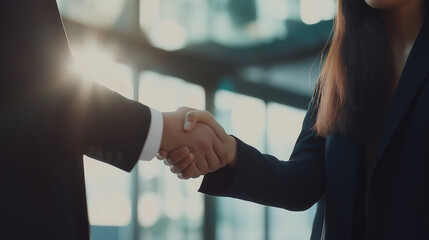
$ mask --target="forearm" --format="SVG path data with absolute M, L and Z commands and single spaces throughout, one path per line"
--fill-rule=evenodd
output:
M 317 160 L 311 161 L 301 160 L 293 161 L 280 161 L 272 156 L 263 154 L 237 139 L 237 159 L 235 167 L 228 166 L 216 172 L 206 175 L 202 184 L 200 191 L 208 194 L 220 196 L 228 196 L 272 206 L 284 208 L 291 210 L 304 210 L 311 206 L 320 199 L 324 191 L 324 185 L 323 166 L 321 166 Z
M 72 147 L 77 146 L 83 154 L 116 166 L 124 170 L 129 171 L 133 168 L 139 157 L 148 134 L 151 115 L 150 111 L 148 107 L 137 102 L 127 99 L 112 91 L 106 88 L 93 83 L 85 85 L 85 82 L 75 81 L 70 81 L 62 85 L 61 89 L 57 89 L 59 97 L 54 102 L 61 107 L 59 116 L 62 117 L 58 119 L 54 118 L 58 124 L 63 124 L 61 128 L 70 141 Z

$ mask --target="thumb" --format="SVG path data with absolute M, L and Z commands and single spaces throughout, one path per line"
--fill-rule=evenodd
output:
M 202 112 L 198 110 L 194 110 L 186 113 L 184 121 L 183 129 L 186 131 L 192 131 L 196 124 L 197 123 L 199 122 L 201 118 L 199 114 L 195 114 L 198 112 Z
M 195 110 L 187 113 L 185 117 L 184 128 L 185 131 L 191 131 L 195 126 L 198 122 L 208 125 L 214 132 L 217 137 L 223 142 L 225 142 L 228 138 L 228 136 L 222 126 L 218 123 L 210 112 L 206 111 L 199 110 Z

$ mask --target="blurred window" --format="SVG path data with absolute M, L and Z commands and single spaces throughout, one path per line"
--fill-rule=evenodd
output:
M 261 44 L 288 37 L 289 31 L 286 23 L 290 21 L 295 22 L 303 22 L 307 24 L 315 24 L 325 20 L 331 20 L 335 13 L 335 0 L 208 0 L 140 0 L 140 25 L 143 31 L 147 33 L 152 43 L 158 47 L 168 49 L 172 48 L 177 49 L 184 47 L 188 44 L 212 41 L 225 45 L 236 47 Z
M 139 24 L 142 31 L 147 35 L 149 40 L 154 46 L 168 50 L 177 50 L 193 44 L 212 42 L 233 47 L 254 46 L 268 43 L 286 38 L 289 34 L 294 35 L 301 34 L 300 29 L 305 28 L 305 24 L 312 25 L 327 20 L 331 20 L 335 15 L 336 0 L 204 0 L 116 0 L 107 2 L 103 0 L 57 0 L 59 6 L 63 15 L 71 19 L 88 24 L 105 28 L 118 28 L 135 33 L 135 25 Z M 134 8 L 139 5 L 139 10 Z
M 204 209 L 203 195 L 197 191 L 202 179 L 192 179 L 185 181 L 178 179 L 175 175 L 170 172 L 170 169 L 157 159 L 147 162 L 141 160 L 138 164 L 139 185 L 138 198 L 138 221 L 140 228 L 140 239 L 165 240 L 165 239 L 190 240 L 197 240 L 202 239 L 202 233 Z M 173 111 L 182 106 L 187 106 L 200 109 L 205 109 L 205 94 L 204 89 L 200 86 L 188 83 L 183 80 L 149 71 L 145 71 L 140 76 L 139 101 L 161 111 Z
M 245 142 L 255 147 L 260 151 L 269 153 L 282 160 L 288 161 L 300 131 L 300 128 L 306 111 L 275 103 L 264 104 L 261 100 L 223 90 L 219 90 L 216 94 L 215 99 L 216 108 L 215 115 L 217 119 L 227 132 L 235 135 Z M 230 198 L 217 198 L 216 238 L 220 240 L 247 239 L 264 239 L 268 236 L 269 240 L 284 239 L 309 239 L 311 232 L 311 228 L 315 212 L 315 207 L 303 212 L 293 212 L 278 208 L 268 207 Z
M 130 192 L 131 180 L 130 174 L 111 166 L 85 156 L 84 161 L 85 176 L 89 219 L 92 226 L 92 234 L 95 239 L 97 235 L 101 239 L 107 240 L 111 238 L 111 233 L 118 234 L 127 230 L 125 227 L 129 225 L 131 221 L 131 196 Z M 131 67 L 115 62 L 111 56 L 105 51 L 101 50 L 95 45 L 88 44 L 84 47 L 75 49 L 73 52 L 77 62 L 71 66 L 72 70 L 76 72 L 86 81 L 94 81 L 126 97 L 131 99 L 133 92 Z M 110 238 L 105 238 L 108 234 Z
M 62 15 L 75 20 L 81 22 L 92 25 L 103 27 L 110 27 L 114 25 L 119 19 L 125 8 L 127 2 L 130 2 L 127 0 L 115 0 L 111 1 L 99 0 L 57 0 L 58 7 L 60 8 Z
M 268 153 L 273 155 L 282 160 L 288 161 L 301 129 L 302 122 L 304 118 L 306 111 L 276 103 L 268 103 L 267 108 L 267 139 L 268 145 L 267 147 Z M 270 207 L 268 209 L 268 233 L 270 240 L 283 240 L 306 239 L 310 239 L 311 232 L 316 206 L 314 206 L 308 210 L 301 212 L 293 212 L 282 209 Z
M 264 152 L 265 138 L 264 140 L 265 128 L 265 114 L 266 110 L 264 102 L 258 99 L 251 97 L 223 90 L 219 90 L 215 96 L 215 114 L 216 118 L 225 129 L 229 133 L 239 137 L 240 139 Z M 244 239 L 255 240 L 264 239 L 264 206 L 240 200 L 228 198 L 216 198 L 217 213 L 216 214 L 216 237 L 220 240 L 227 240 Z

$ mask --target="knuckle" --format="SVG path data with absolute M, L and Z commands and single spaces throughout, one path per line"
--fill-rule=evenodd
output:
M 227 151 L 225 151 L 221 154 L 221 158 L 220 160 L 221 164 L 226 165 L 226 164 L 228 160 L 229 155 Z
M 180 160 L 179 156 L 176 156 L 169 158 L 168 162 L 169 160 L 170 164 L 173 165 L 177 164 L 181 161 Z
M 200 171 L 201 173 L 201 175 L 205 175 L 209 172 L 207 168 L 202 171 Z
M 209 145 L 207 141 L 199 141 L 198 147 L 204 152 L 207 152 L 209 148 Z
M 201 176 L 203 174 L 196 174 L 192 175 L 192 178 L 195 179 Z
M 182 148 L 180 151 L 180 155 L 182 158 L 186 157 L 189 153 L 187 148 Z
M 214 161 L 211 166 L 210 171 L 217 171 L 215 170 L 219 169 L 220 163 L 219 161 Z
M 188 160 L 185 160 L 183 161 L 179 164 L 178 164 L 177 168 L 181 171 L 182 171 L 188 166 L 189 162 Z
M 172 167 L 171 165 L 170 170 L 172 173 L 177 173 L 175 167 L 173 166 Z
M 201 166 L 201 164 L 198 164 L 197 166 L 198 172 L 202 173 L 207 172 L 207 166 Z
M 170 165 L 174 165 L 177 159 L 175 156 L 170 156 L 168 159 L 167 157 L 165 161 Z
M 184 172 L 180 174 L 182 175 L 181 176 L 186 179 L 190 178 L 191 176 L 192 175 L 188 172 Z
M 164 159 L 163 161 L 166 166 L 170 166 L 172 164 L 168 164 L 170 163 L 166 160 L 168 159 Z

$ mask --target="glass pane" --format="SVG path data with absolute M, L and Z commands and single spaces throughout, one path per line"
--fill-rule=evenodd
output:
M 77 62 L 70 64 L 70 70 L 78 74 L 83 80 L 95 82 L 117 92 L 127 98 L 132 99 L 133 92 L 132 79 L 132 71 L 130 67 L 124 64 L 116 62 L 112 54 L 103 45 L 99 44 L 95 38 L 89 37 L 83 40 L 81 46 L 71 46 L 72 52 Z
M 185 181 L 179 179 L 171 173 L 169 168 L 159 161 L 155 159 L 147 162 L 140 161 L 138 164 L 139 184 L 138 209 L 138 220 L 141 227 L 140 238 L 145 239 L 162 240 L 167 239 L 188 240 L 193 240 L 202 239 L 202 228 L 204 209 L 203 195 L 197 192 L 202 179 L 193 179 Z M 142 73 L 140 77 L 139 99 L 142 103 L 155 108 L 161 111 L 173 111 L 182 106 L 187 106 L 199 109 L 205 109 L 205 94 L 204 89 L 200 86 L 188 83 L 183 80 L 148 71 Z
M 265 106 L 264 102 L 258 99 L 222 90 L 215 94 L 215 114 L 216 118 L 229 134 L 233 134 L 261 151 L 264 151 L 265 115 Z M 218 240 L 253 239 L 257 240 L 263 239 L 264 233 L 264 207 L 256 204 L 235 199 L 225 198 L 216 198 L 217 207 L 216 230 L 216 235 Z
M 116 23 L 119 19 L 124 10 L 125 5 L 128 0 L 117 0 L 113 1 L 97 0 L 57 0 L 57 3 L 62 15 L 77 21 L 103 27 L 110 27 Z
M 91 225 L 108 226 L 127 226 L 131 220 L 130 178 L 130 174 L 126 172 L 109 165 L 87 157 L 85 155 L 84 161 L 86 188 L 87 192 L 88 210 L 89 218 Z
M 113 226 L 125 226 L 129 224 L 131 220 L 130 177 L 128 173 L 109 165 L 89 158 L 85 156 L 84 161 L 85 175 L 87 195 L 89 219 L 92 225 Z M 129 98 L 133 95 L 131 80 L 132 74 L 131 70 L 128 66 L 114 62 L 110 57 L 101 50 L 96 51 L 90 48 L 75 50 L 75 55 L 78 62 L 72 69 L 78 72 L 85 81 L 94 81 L 111 89 Z
M 157 47 L 169 50 L 175 50 L 185 47 L 188 43 L 201 42 L 207 40 L 208 30 L 207 26 L 208 16 L 208 0 L 140 0 L 140 27 L 147 35 L 152 44 Z
M 336 1 L 334 0 L 300 0 L 300 11 L 301 19 L 304 23 L 309 24 L 315 24 L 323 20 L 328 20 L 333 19 L 336 13 Z
M 197 85 L 188 83 L 183 80 L 173 77 L 160 74 L 155 72 L 148 71 L 141 73 L 140 82 L 139 100 L 148 106 L 153 107 L 161 111 L 173 111 L 182 106 L 187 106 L 192 108 L 201 109 L 205 109 L 205 93 L 203 88 Z
M 302 124 L 306 111 L 288 106 L 276 103 L 268 103 L 267 106 L 267 128 L 268 152 L 273 155 L 280 159 L 284 160 L 288 160 L 292 152 L 293 148 L 301 130 Z
M 291 154 L 297 138 L 301 130 L 302 122 L 304 118 L 306 111 L 275 103 L 269 103 L 267 106 L 267 111 L 268 121 L 267 127 L 268 153 L 273 155 L 283 160 L 288 160 Z M 309 239 L 311 234 L 311 229 L 316 208 L 314 206 L 305 212 L 295 212 L 287 211 L 282 209 L 269 207 L 268 210 L 269 233 L 270 239 L 277 240 Z
M 174 50 L 182 48 L 190 44 L 209 42 L 213 41 L 221 44 L 235 47 L 250 46 L 269 43 L 280 39 L 284 39 L 290 34 L 294 35 L 301 34 L 306 24 L 314 24 L 324 20 L 331 20 L 335 14 L 335 0 L 207 0 L 140 0 L 140 25 L 142 29 L 148 36 L 153 45 L 169 50 Z

